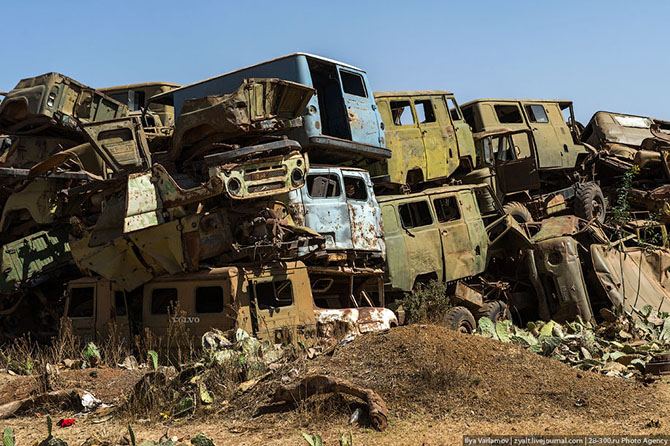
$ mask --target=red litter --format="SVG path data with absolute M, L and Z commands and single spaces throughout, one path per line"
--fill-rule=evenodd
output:
M 74 425 L 75 421 L 74 419 L 70 418 L 68 419 L 62 419 L 57 422 L 57 425 L 61 427 L 68 427 Z

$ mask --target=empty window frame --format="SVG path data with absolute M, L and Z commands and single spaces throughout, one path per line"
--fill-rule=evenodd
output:
M 342 84 L 342 86 L 344 93 L 353 95 L 361 97 L 367 97 L 367 94 L 363 77 L 359 74 L 341 70 L 340 73 Z
M 402 224 L 405 229 L 409 229 L 418 227 L 431 225 L 433 221 L 428 201 L 424 200 L 421 201 L 406 203 L 399 206 L 399 212 Z
M 257 282 L 255 285 L 255 293 L 257 300 L 259 309 L 266 309 L 291 306 L 293 303 L 293 294 L 291 280 L 276 280 L 269 282 Z
M 436 214 L 438 221 L 443 223 L 453 221 L 460 220 L 461 216 L 457 198 L 454 195 L 449 197 L 439 198 L 434 200 L 434 203 Z
M 114 291 L 115 309 L 115 316 L 120 317 L 127 316 L 127 312 L 125 294 L 123 291 Z
M 390 104 L 391 113 L 394 125 L 397 126 L 414 125 L 415 123 L 411 108 L 410 101 L 391 101 Z
M 205 313 L 221 313 L 224 308 L 224 289 L 220 286 L 206 286 L 204 287 L 197 287 L 195 294 L 195 307 L 196 313 L 202 314 Z
M 526 105 L 525 108 L 528 118 L 530 122 L 539 123 L 548 123 L 549 121 L 546 111 L 542 105 L 536 104 L 532 104 L 530 105 Z
M 341 195 L 339 176 L 332 174 L 314 174 L 307 176 L 307 191 L 310 197 L 315 198 L 335 198 Z
M 432 123 L 436 121 L 434 110 L 432 103 L 430 99 L 426 99 L 424 100 L 418 100 L 414 102 L 418 120 L 420 124 L 428 123 Z
M 95 292 L 94 287 L 79 287 L 70 289 L 70 300 L 68 308 L 68 316 L 74 318 L 89 318 L 94 316 L 94 302 Z
M 176 288 L 157 288 L 152 290 L 151 299 L 151 314 L 156 315 L 167 314 L 171 307 L 176 306 L 178 299 L 178 292 Z
M 494 143 L 494 151 L 496 160 L 501 161 L 510 161 L 516 159 L 516 149 L 512 135 L 503 135 L 495 138 Z
M 360 200 L 365 201 L 368 197 L 365 181 L 361 178 L 355 177 L 344 176 L 344 187 L 347 198 L 355 200 Z
M 454 121 L 458 121 L 463 119 L 460 108 L 458 106 L 454 98 L 449 97 L 448 99 L 447 97 L 447 103 L 450 115 L 451 115 L 451 119 Z
M 498 119 L 500 123 L 523 123 L 523 119 L 519 109 L 517 105 L 495 105 L 494 108 Z

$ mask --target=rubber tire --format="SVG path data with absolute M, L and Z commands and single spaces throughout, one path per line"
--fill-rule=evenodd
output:
M 595 217 L 596 211 L 594 204 L 594 201 L 601 210 L 597 220 L 604 224 L 606 212 L 606 204 L 602 190 L 596 183 L 590 182 L 578 185 L 575 194 L 574 212 L 576 216 L 580 217 L 589 221 Z
M 511 319 L 511 314 L 508 308 L 507 304 L 499 300 L 492 300 L 484 303 L 481 308 L 476 311 L 475 315 L 477 320 L 482 317 L 486 317 L 494 322 Z
M 528 209 L 523 203 L 515 201 L 506 203 L 503 207 L 503 211 L 508 214 L 512 216 L 517 222 L 522 223 L 529 223 L 534 221 L 532 215 Z
M 445 315 L 443 320 L 444 326 L 452 330 L 463 333 L 472 334 L 476 328 L 476 322 L 474 317 L 470 311 L 466 308 L 461 306 L 457 306 L 449 309 Z

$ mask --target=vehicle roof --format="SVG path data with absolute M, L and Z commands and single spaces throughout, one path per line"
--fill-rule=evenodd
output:
M 481 132 L 473 133 L 473 139 L 478 140 L 491 136 L 495 136 L 507 134 L 529 133 L 532 131 L 527 128 L 516 129 L 502 128 L 498 128 L 490 130 Z
M 334 169 L 332 170 L 338 169 L 343 170 L 356 171 L 368 173 L 369 171 L 365 169 L 354 167 L 342 166 L 338 166 L 318 164 L 311 164 L 310 163 L 308 175 L 312 170 L 317 169 Z
M 487 185 L 483 183 L 479 184 L 475 184 L 453 185 L 430 188 L 423 191 L 410 194 L 386 195 L 380 195 L 376 196 L 377 202 L 386 202 L 398 200 L 417 198 L 443 193 L 456 192 L 477 189 L 487 187 Z
M 169 274 L 155 278 L 146 284 L 162 282 L 197 280 L 207 279 L 221 275 L 226 275 L 230 277 L 239 276 L 243 276 L 251 272 L 266 272 L 274 270 L 287 271 L 305 268 L 305 265 L 300 261 L 286 261 L 284 262 L 272 262 L 260 265 L 256 264 L 241 264 L 233 266 L 216 267 L 210 266 L 201 266 L 201 269 L 195 272 L 188 272 L 173 274 Z
M 374 92 L 373 94 L 375 98 L 382 97 L 390 97 L 405 96 L 409 97 L 418 96 L 423 96 L 446 95 L 453 95 L 453 93 L 449 91 L 445 90 L 414 90 L 410 91 L 390 91 Z
M 299 56 L 304 56 L 330 63 L 340 65 L 340 66 L 364 72 L 365 71 L 355 66 L 324 57 L 309 53 L 301 52 L 296 52 L 273 59 L 261 62 L 214 76 L 189 84 L 173 90 L 156 95 L 151 98 L 152 102 L 156 102 L 165 97 L 170 96 L 176 91 L 200 84 L 241 71 L 258 66 L 284 59 Z
M 520 98 L 522 99 L 500 98 L 482 98 L 469 101 L 461 105 L 462 108 L 472 104 L 488 102 L 507 102 L 511 103 L 522 102 L 534 102 L 553 103 L 568 104 L 572 104 L 572 101 L 568 100 L 550 99 L 528 99 Z
M 604 110 L 600 110 L 596 112 L 595 112 L 592 118 L 596 116 L 597 115 L 603 115 L 618 116 L 631 117 L 644 118 L 649 119 L 655 121 L 661 121 L 661 120 L 648 116 L 630 114 L 626 113 L 613 112 Z
M 113 86 L 101 88 L 97 89 L 104 92 L 109 91 L 120 90 L 124 90 L 142 87 L 163 86 L 168 86 L 178 88 L 182 86 L 182 85 L 174 83 L 168 82 L 161 82 L 156 81 L 152 82 L 137 83 L 124 85 Z

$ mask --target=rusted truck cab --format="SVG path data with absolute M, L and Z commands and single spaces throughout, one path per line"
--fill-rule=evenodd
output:
M 259 338 L 276 343 L 290 343 L 302 340 L 306 342 L 313 341 L 320 336 L 334 336 L 338 328 L 346 327 L 346 334 L 358 334 L 389 328 L 398 322 L 391 310 L 381 308 L 323 309 L 315 307 L 306 266 L 300 262 L 286 262 L 250 267 L 220 267 L 203 269 L 196 273 L 170 275 L 155 279 L 133 292 L 134 298 L 141 299 L 141 326 L 159 336 L 164 336 L 176 322 L 187 327 L 191 336 L 197 337 L 214 328 L 224 331 L 240 328 Z M 98 340 L 107 332 L 110 321 L 119 321 L 119 327 L 130 327 L 119 313 L 122 307 L 124 293 L 119 293 L 111 280 L 85 278 L 70 283 L 65 315 L 71 321 L 76 334 Z
M 426 91 L 378 92 L 373 94 L 385 125 L 386 147 L 392 151 L 393 157 L 375 163 L 369 167 L 375 183 L 380 186 L 405 185 L 415 188 L 421 183 L 427 184 L 439 182 L 452 176 L 459 168 L 471 171 L 475 161 L 475 152 L 474 143 L 469 125 L 465 120 L 453 94 L 447 91 L 427 90 Z
M 492 319 L 509 316 L 506 303 L 489 296 L 496 296 L 476 281 L 477 277 L 486 271 L 492 254 L 501 250 L 501 242 L 511 240 L 508 235 L 513 235 L 516 239 L 503 254 L 507 256 L 510 264 L 513 250 L 529 247 L 530 243 L 512 217 L 505 214 L 489 187 L 482 185 L 445 186 L 407 195 L 378 196 L 382 211 L 387 249 L 387 267 L 386 288 L 388 299 L 392 301 L 407 292 L 415 291 L 433 279 L 447 283 L 451 299 L 457 306 L 444 316 L 446 325 L 454 329 L 470 332 L 476 327 L 476 317 L 486 316 Z
M 86 342 L 98 342 L 110 335 L 110 331 L 114 328 L 121 338 L 130 339 L 130 330 L 129 311 L 127 301 L 127 293 L 114 282 L 98 277 L 85 277 L 68 282 L 64 314 L 72 326 L 73 333 Z
M 101 88 L 99 91 L 128 106 L 130 112 L 142 112 L 149 98 L 156 95 L 181 87 L 179 84 L 164 82 L 146 82 L 141 83 Z M 145 127 L 161 127 L 173 125 L 175 121 L 174 109 L 171 105 L 157 104 L 150 104 L 148 111 L 152 113 L 146 115 L 151 120 L 145 123 Z
M 635 167 L 637 172 L 632 181 L 632 187 L 627 196 L 633 208 L 655 216 L 665 224 L 670 224 L 670 122 L 654 118 L 602 111 L 597 111 L 582 132 L 582 141 L 593 146 L 601 152 L 596 166 L 596 170 L 606 195 L 613 201 L 618 197 L 623 175 Z
M 173 105 L 177 120 L 187 99 L 232 93 L 246 79 L 255 77 L 274 78 L 295 82 L 315 88 L 316 92 L 302 112 L 302 126 L 284 132 L 291 139 L 298 141 L 309 153 L 314 162 L 330 162 L 337 159 L 342 160 L 354 158 L 382 159 L 390 157 L 390 152 L 385 147 L 384 131 L 381 117 L 377 109 L 365 71 L 344 63 L 305 53 L 295 53 L 217 76 L 152 97 L 151 103 Z
M 126 116 L 129 110 L 126 106 L 107 96 L 68 77 L 58 73 L 48 73 L 43 75 L 22 80 L 7 94 L 0 106 L 0 128 L 12 133 L 31 130 L 49 124 L 63 132 L 77 131 L 78 122 L 90 122 L 116 118 Z
M 485 270 L 489 242 L 484 223 L 477 202 L 476 189 L 486 187 L 465 185 L 433 188 L 415 194 L 383 196 L 378 197 L 381 206 L 387 247 L 387 264 L 389 292 L 401 292 L 413 291 L 419 283 L 425 283 L 432 279 L 447 282 L 480 274 Z
M 580 159 L 587 155 L 587 150 L 580 140 L 576 127 L 572 102 L 563 100 L 498 99 L 478 99 L 467 103 L 462 106 L 466 121 L 470 124 L 474 132 L 484 132 L 504 128 L 512 130 L 531 130 L 537 149 L 538 170 L 554 169 L 574 169 Z M 519 157 L 525 157 L 531 155 L 527 139 L 523 134 L 519 134 L 518 138 L 514 138 L 519 151 Z
M 307 175 L 304 186 L 289 193 L 287 202 L 291 216 L 296 224 L 310 228 L 325 237 L 325 249 L 328 257 L 332 260 L 339 258 L 363 265 L 368 264 L 382 264 L 385 254 L 385 246 L 380 208 L 374 193 L 369 173 L 361 169 L 333 167 L 312 167 Z
M 472 127 L 477 148 L 477 169 L 458 178 L 467 183 L 489 182 L 495 188 L 498 195 L 506 203 L 506 210 L 523 223 L 569 210 L 588 220 L 597 217 L 604 222 L 606 210 L 606 201 L 600 188 L 587 165 L 595 152 L 579 140 L 578 124 L 575 119 L 571 101 L 551 100 L 500 99 L 480 99 L 463 104 L 462 109 L 466 120 Z M 557 186 L 568 183 L 568 187 Z

